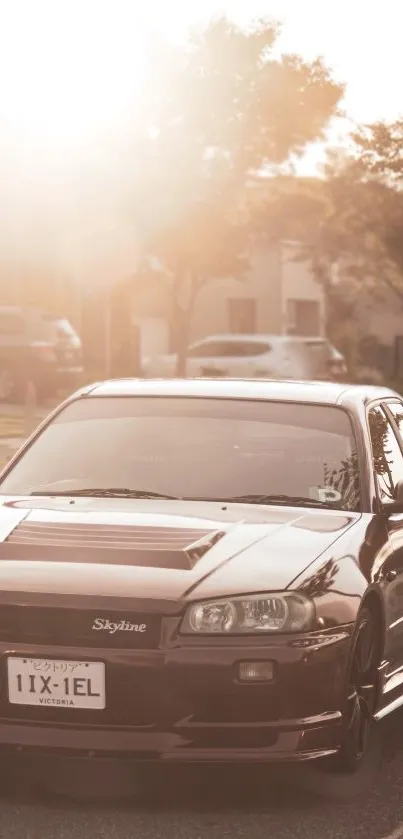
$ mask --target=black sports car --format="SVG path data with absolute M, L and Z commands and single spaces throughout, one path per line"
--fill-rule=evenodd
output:
M 365 755 L 375 722 L 403 705 L 403 402 L 393 391 L 336 384 L 215 380 L 127 381 L 103 383 L 78 392 L 53 413 L 4 470 L 0 481 L 0 745 L 81 753 L 125 754 L 139 761 L 265 762 L 322 758 L 345 773 L 356 769 Z

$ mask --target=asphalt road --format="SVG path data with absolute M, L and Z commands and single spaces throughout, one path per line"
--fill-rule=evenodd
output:
M 309 771 L 289 772 L 230 772 L 224 768 L 217 772 L 168 770 L 140 779 L 121 773 L 116 765 L 108 768 L 86 764 L 81 769 L 74 764 L 51 765 L 40 773 L 37 764 L 7 765 L 4 769 L 0 799 L 0 839 L 134 839 L 225 839 L 332 839 L 398 839 L 403 836 L 403 714 L 383 729 L 384 757 L 383 767 L 371 781 L 371 774 L 362 785 L 361 794 L 356 797 L 350 783 L 341 795 L 340 789 L 314 792 L 315 782 Z

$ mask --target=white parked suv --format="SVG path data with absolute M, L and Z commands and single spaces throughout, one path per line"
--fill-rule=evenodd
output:
M 320 379 L 343 380 L 348 375 L 344 357 L 332 346 L 326 338 L 320 338 L 269 335 L 221 334 L 207 337 L 190 345 L 187 356 L 187 377 L 256 378 Z M 177 356 L 172 354 L 143 359 L 143 374 L 147 377 L 174 377 L 176 373 Z

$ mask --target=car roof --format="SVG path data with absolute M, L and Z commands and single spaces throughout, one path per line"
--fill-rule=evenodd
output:
M 132 379 L 110 380 L 84 388 L 72 397 L 73 399 L 80 396 L 99 397 L 112 396 L 116 397 L 139 396 L 209 398 L 290 401 L 296 401 L 308 403 L 341 405 L 349 403 L 366 404 L 375 400 L 400 396 L 392 390 L 375 386 L 356 385 L 316 381 L 288 381 L 253 379 L 204 379 Z

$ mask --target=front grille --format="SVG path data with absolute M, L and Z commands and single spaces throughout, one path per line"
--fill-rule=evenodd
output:
M 191 701 L 194 712 L 190 720 L 191 726 L 197 726 L 197 724 L 218 724 L 235 725 L 263 723 L 273 722 L 281 717 L 281 706 L 277 694 L 272 693 L 268 695 L 266 685 L 262 691 L 256 692 L 256 685 L 254 690 L 248 691 L 242 696 L 238 692 L 234 695 L 221 695 L 193 697 Z
M 0 641 L 19 643 L 87 647 L 110 649 L 155 649 L 159 647 L 161 628 L 161 616 L 149 613 L 132 612 L 128 610 L 124 612 L 63 608 L 22 606 L 5 604 L 0 606 Z M 140 626 L 145 625 L 147 629 L 143 632 L 120 629 L 112 633 L 106 629 L 96 630 L 92 628 L 96 620 L 119 624 L 122 621 Z
M 158 715 L 158 702 L 167 692 L 160 683 L 161 677 L 157 670 L 147 665 L 147 650 L 158 649 L 161 630 L 161 616 L 148 613 L 80 609 L 27 606 L 5 604 L 0 606 L 0 643 L 8 642 L 42 646 L 41 657 L 75 659 L 70 650 L 67 657 L 55 647 L 77 647 L 77 659 L 83 659 L 82 649 L 86 648 L 85 658 L 89 660 L 104 660 L 106 665 L 106 695 L 107 707 L 103 710 L 93 710 L 50 707 L 21 706 L 9 704 L 7 697 L 7 675 L 6 656 L 1 660 L 2 670 L 0 677 L 0 719 L 45 723 L 73 724 L 77 726 L 130 726 L 141 727 L 153 725 Z M 146 624 L 147 632 L 119 631 L 111 634 L 107 631 L 93 631 L 92 626 L 96 619 L 117 623 L 123 620 L 139 625 Z M 122 656 L 116 655 L 117 650 L 145 650 L 138 664 L 134 666 Z

